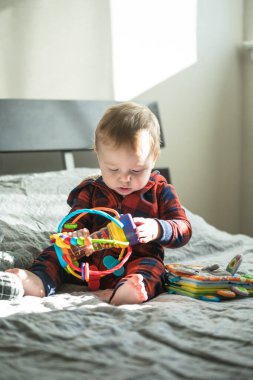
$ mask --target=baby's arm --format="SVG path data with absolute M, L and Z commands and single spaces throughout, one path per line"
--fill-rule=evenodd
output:
M 153 240 L 158 240 L 159 243 L 170 248 L 176 248 L 185 245 L 190 239 L 192 231 L 191 225 L 180 202 L 174 187 L 170 185 L 167 185 L 162 188 L 158 198 L 159 198 L 159 218 L 149 218 L 135 217 L 133 218 L 136 225 L 136 230 L 140 243 L 146 243 Z
M 158 219 L 161 226 L 163 232 L 160 238 L 160 243 L 164 246 L 171 248 L 178 248 L 183 246 L 188 243 L 191 237 L 192 233 L 192 229 L 191 224 L 186 215 L 185 211 L 181 205 L 180 201 L 174 187 L 172 185 L 166 184 L 162 189 L 158 197 L 159 201 L 159 215 Z
M 17 268 L 14 268 L 6 270 L 7 273 L 11 273 L 17 276 L 17 277 L 22 285 L 24 291 L 24 295 L 28 295 L 38 297 L 45 297 L 45 291 L 43 283 L 41 279 L 35 274 L 27 270 Z

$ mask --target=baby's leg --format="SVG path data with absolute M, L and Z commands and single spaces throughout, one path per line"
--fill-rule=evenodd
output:
M 14 269 L 10 269 L 6 270 L 7 273 L 11 273 L 17 276 L 17 277 L 20 281 L 24 290 L 24 295 L 27 295 L 39 297 L 45 297 L 45 291 L 43 283 L 39 277 L 30 271 L 17 268 L 12 268 Z
M 111 304 L 116 306 L 124 304 L 138 304 L 146 301 L 148 297 L 143 280 L 143 276 L 139 274 L 134 274 L 124 279 L 125 281 L 118 287 L 113 296 L 110 302 Z
M 142 257 L 129 262 L 125 267 L 126 271 L 125 278 L 120 280 L 116 286 L 111 298 L 110 303 L 114 305 L 129 304 L 138 304 L 153 298 L 164 291 L 164 283 L 163 279 L 165 272 L 164 264 L 159 260 L 153 257 Z

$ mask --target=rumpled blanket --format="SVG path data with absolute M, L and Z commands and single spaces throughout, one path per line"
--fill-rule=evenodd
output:
M 0 301 L 0 378 L 9 380 L 46 379 L 67 380 L 77 377 L 90 379 L 127 380 L 142 378 L 146 380 L 161 379 L 194 379 L 225 380 L 237 378 L 241 380 L 252 378 L 253 373 L 253 299 L 248 299 L 220 302 L 207 302 L 180 295 L 171 295 L 164 293 L 152 300 L 141 305 L 123 305 L 119 307 L 110 306 L 107 302 L 111 290 L 91 292 L 85 287 L 66 284 L 57 295 L 43 299 L 29 296 L 11 301 Z M 55 232 L 59 223 L 69 210 L 66 201 L 69 191 L 88 175 L 94 174 L 94 169 L 83 168 L 74 170 L 25 175 L 0 176 L 0 270 L 15 266 L 27 268 L 39 252 L 50 244 L 49 235 Z M 205 222 L 201 217 L 186 210 L 193 227 L 193 236 L 188 246 L 175 250 L 166 250 L 166 263 L 176 262 L 209 264 L 214 262 L 225 266 L 237 254 L 241 254 L 244 259 L 240 269 L 253 273 L 253 238 L 243 235 L 232 235 L 219 230 Z

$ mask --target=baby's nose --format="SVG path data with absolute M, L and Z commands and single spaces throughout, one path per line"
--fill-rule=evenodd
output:
M 120 179 L 121 179 L 122 182 L 130 182 L 131 180 L 131 175 L 128 173 L 124 174 L 122 174 Z

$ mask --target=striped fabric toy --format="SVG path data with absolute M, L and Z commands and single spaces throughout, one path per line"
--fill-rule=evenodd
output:
M 225 269 L 216 264 L 205 266 L 192 264 L 188 265 L 177 263 L 166 265 L 167 275 L 166 290 L 171 294 L 176 294 L 188 296 L 202 300 L 216 302 L 253 296 L 253 275 L 237 271 L 242 261 L 241 255 L 236 255 L 229 263 Z

